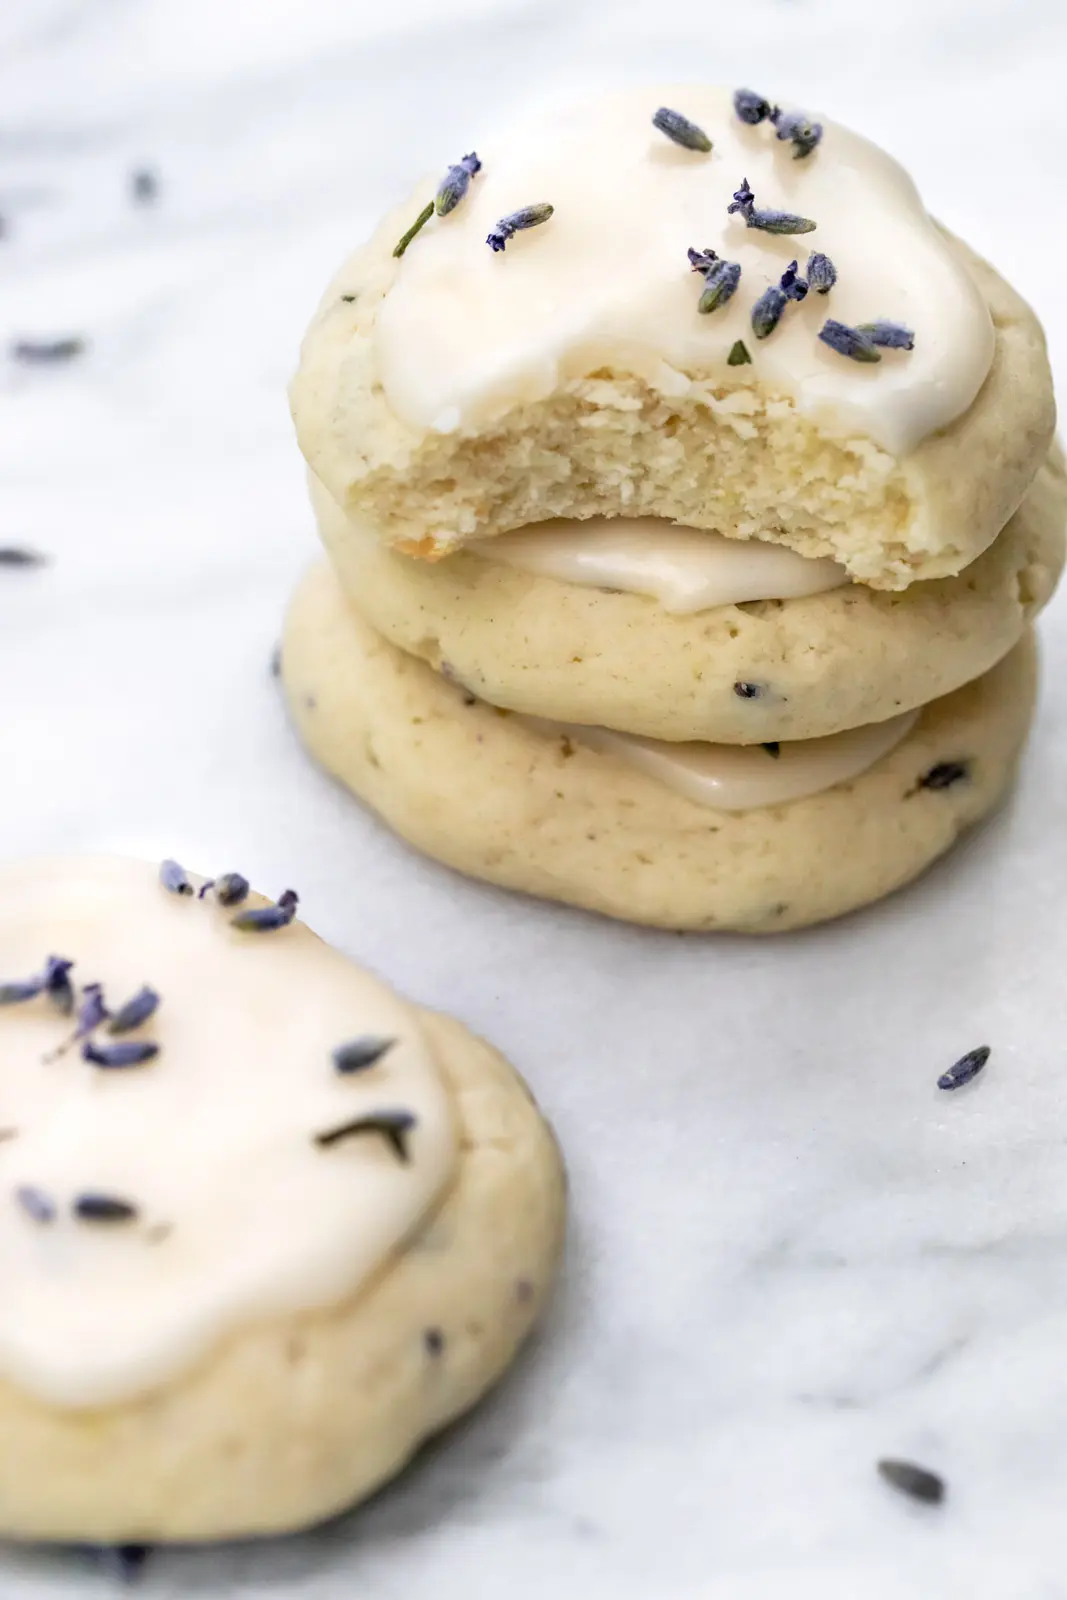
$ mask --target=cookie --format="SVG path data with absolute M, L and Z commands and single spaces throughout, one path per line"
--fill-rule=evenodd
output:
M 348 606 L 332 572 L 324 565 L 308 574 L 291 605 L 284 642 L 283 675 L 294 723 L 311 754 L 401 835 L 426 853 L 475 877 L 619 918 L 679 930 L 722 929 L 769 933 L 825 920 L 885 895 L 919 873 L 997 802 L 1008 782 L 1030 721 L 1035 687 L 1035 652 L 1030 634 L 990 673 L 924 709 L 901 741 L 860 775 L 803 799 L 736 812 L 712 809 L 680 794 L 620 757 L 593 749 L 571 734 L 547 734 L 481 702 L 382 638 Z
M 803 156 L 769 124 L 742 123 L 726 90 L 674 87 L 624 90 L 479 144 L 480 167 L 451 213 L 432 217 L 397 257 L 397 243 L 435 191 L 423 184 L 340 269 L 308 331 L 290 397 L 302 453 L 335 500 L 393 546 L 435 559 L 472 541 L 553 517 L 652 515 L 737 538 L 761 537 L 815 558 L 834 556 L 857 581 L 888 590 L 960 572 L 990 545 L 1019 504 L 1048 451 L 1055 411 L 1044 337 L 1033 313 L 989 265 L 933 223 L 904 170 L 868 141 L 822 118 L 819 145 Z M 707 132 L 710 151 L 678 147 L 651 122 L 661 105 L 677 109 Z M 552 214 L 502 240 L 499 219 L 542 202 Z M 874 346 L 861 327 L 900 347 Z
M 0 1068 L 3 1072 L 0 1233 L 6 1308 L 0 1329 L 0 1531 L 5 1537 L 129 1543 L 216 1539 L 277 1532 L 314 1523 L 357 1501 L 399 1470 L 423 1441 L 472 1404 L 507 1366 L 546 1298 L 560 1248 L 564 1176 L 552 1136 L 518 1077 L 495 1051 L 452 1019 L 413 1008 L 295 921 L 291 894 L 271 905 L 230 875 L 200 898 L 201 879 L 113 857 L 8 866 L 0 878 Z
M 609 592 L 509 567 L 491 557 L 495 541 L 436 563 L 422 562 L 387 548 L 341 511 L 314 480 L 311 492 L 322 536 L 347 593 L 376 630 L 494 705 L 562 721 L 604 725 L 660 739 L 751 743 L 813 738 L 884 719 L 944 695 L 988 670 L 1013 646 L 1050 597 L 1063 565 L 1067 490 L 1062 455 L 1056 448 L 1005 531 L 976 562 L 957 577 L 913 584 L 901 595 L 853 584 L 800 598 L 747 601 L 679 615 L 643 594 Z M 755 553 L 781 557 L 781 549 L 759 544 Z M 544 537 L 533 529 L 524 542 Z

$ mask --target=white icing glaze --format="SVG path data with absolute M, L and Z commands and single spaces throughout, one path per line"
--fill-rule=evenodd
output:
M 762 745 L 740 746 L 694 742 L 673 743 L 636 736 L 605 728 L 556 723 L 534 718 L 522 719 L 537 730 L 556 735 L 564 734 L 594 749 L 619 758 L 696 803 L 719 810 L 735 812 L 787 803 L 815 794 L 860 776 L 905 739 L 920 714 L 915 710 L 883 722 L 811 740 L 780 742 L 777 758 Z
M 654 517 L 628 518 L 556 519 L 471 544 L 468 548 L 482 558 L 559 581 L 649 595 L 671 613 L 692 613 L 719 606 L 763 599 L 784 599 L 813 595 L 848 583 L 846 571 L 831 559 L 807 559 L 784 547 L 755 540 L 733 541 L 713 532 L 678 526 Z
M 169 894 L 158 885 L 156 867 L 115 857 L 19 864 L 0 871 L 0 981 L 29 977 L 53 953 L 77 960 L 72 979 L 103 982 L 113 1009 L 147 981 L 163 995 L 160 1009 L 138 1034 L 159 1041 L 161 1055 L 140 1069 L 104 1071 L 83 1063 L 76 1049 L 50 1064 L 41 1058 L 72 1030 L 42 999 L 0 1008 L 0 1128 L 19 1131 L 0 1140 L 0 1375 L 55 1405 L 80 1408 L 129 1398 L 185 1370 L 220 1338 L 257 1319 L 338 1303 L 356 1289 L 416 1227 L 452 1175 L 456 1147 L 449 1097 L 409 1006 L 298 923 L 271 934 L 239 934 L 221 906 Z M 414 1112 L 407 1165 L 400 1162 L 381 1136 L 367 1133 L 322 1150 L 311 1136 L 385 1107 Z M 330 1054 L 339 1043 L 366 1033 L 399 1039 L 376 1067 L 347 1077 L 335 1072 Z M 72 1197 L 89 1190 L 133 1200 L 142 1212 L 134 1223 L 94 1224 L 71 1216 Z M 57 1220 L 37 1224 L 14 1201 L 18 1185 L 32 1185 L 55 1200 Z
M 822 144 L 799 162 L 767 123 L 749 128 L 736 118 L 726 89 L 673 86 L 625 90 L 546 117 L 476 146 L 484 164 L 465 199 L 447 218 L 433 218 L 408 248 L 380 311 L 377 339 L 383 385 L 390 407 L 410 424 L 445 432 L 482 426 L 512 407 L 548 396 L 560 382 L 606 368 L 638 374 L 670 396 L 686 393 L 692 377 L 759 383 L 763 391 L 786 396 L 833 434 L 864 434 L 899 456 L 968 409 L 988 372 L 995 342 L 990 316 L 973 280 L 936 229 L 906 171 L 875 145 L 827 119 Z M 764 342 L 754 340 L 749 321 L 752 305 L 792 259 L 816 250 L 829 254 L 840 274 L 834 291 L 788 307 L 778 329 Z M 879 365 L 860 365 L 827 349 L 815 336 L 828 315 L 850 324 L 886 318 L 907 324 L 916 335 L 912 353 L 885 352 Z M 687 265 L 687 247 L 708 248 L 743 266 L 740 288 L 726 307 L 706 316 L 696 311 L 702 280 Z M 793 211 L 817 221 L 815 232 L 787 238 L 748 228 L 725 209 L 745 176 L 760 207 Z M 652 127 L 650 118 L 665 103 L 702 126 L 714 142 L 710 156 L 681 149 Z M 485 236 L 500 217 L 539 200 L 554 204 L 551 220 L 514 238 L 500 255 L 489 251 Z M 754 366 L 730 369 L 724 359 L 738 337 L 753 351 Z

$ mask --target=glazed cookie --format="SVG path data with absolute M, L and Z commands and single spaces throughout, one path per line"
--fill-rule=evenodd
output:
M 311 492 L 322 536 L 348 595 L 377 631 L 494 705 L 568 722 L 606 725 L 657 739 L 750 743 L 813 738 L 893 716 L 946 694 L 985 672 L 1013 646 L 1049 598 L 1063 566 L 1067 486 L 1058 448 L 1040 471 L 1023 504 L 990 549 L 959 577 L 916 583 L 900 595 L 848 583 L 835 563 L 807 561 L 782 547 L 681 532 L 668 524 L 563 524 L 500 537 L 432 564 L 390 550 L 344 515 L 314 479 Z M 741 602 L 672 612 L 660 599 L 589 586 L 626 579 L 653 584 L 676 607 L 727 594 Z M 582 583 L 550 576 L 573 567 L 583 575 Z M 824 587 L 805 596 L 805 583 Z
M 631 921 L 678 929 L 784 930 L 827 919 L 878 898 L 914 877 L 995 804 L 1010 778 L 1031 717 L 1035 676 L 1031 634 L 986 676 L 900 722 L 791 750 L 708 746 L 710 771 L 670 772 L 671 757 L 693 755 L 695 747 L 662 745 L 619 756 L 620 735 L 596 736 L 599 748 L 588 747 L 588 733 L 545 729 L 484 704 L 383 639 L 349 608 L 333 574 L 324 566 L 309 573 L 293 601 L 284 638 L 283 673 L 293 717 L 310 752 L 404 837 L 431 855 L 473 876 Z M 690 797 L 715 788 L 740 810 L 725 810 Z
M 739 117 L 728 90 L 678 86 L 622 91 L 491 140 L 446 185 L 445 205 L 465 187 L 453 210 L 429 220 L 397 257 L 397 244 L 434 192 L 424 184 L 340 270 L 308 332 L 290 398 L 303 455 L 337 502 L 391 544 L 427 558 L 546 518 L 653 515 L 739 539 L 759 537 L 815 558 L 835 557 L 856 580 L 884 590 L 960 572 L 992 542 L 1019 504 L 1048 450 L 1055 414 L 1043 332 L 1031 311 L 993 269 L 932 222 L 906 173 L 875 145 L 829 121 L 805 133 L 751 96 Z M 681 111 L 711 148 L 685 147 L 652 124 L 658 106 Z
M 556 1264 L 563 1222 L 563 1175 L 555 1142 L 520 1080 L 497 1053 L 452 1019 L 413 1008 L 295 921 L 291 893 L 271 906 L 232 873 L 207 890 L 171 862 L 166 871 L 114 857 L 9 866 L 0 876 L 0 1067 L 3 1071 L 0 1232 L 5 1311 L 0 1324 L 0 1531 L 6 1537 L 127 1543 L 228 1538 L 307 1526 L 357 1501 L 399 1470 L 424 1439 L 470 1406 L 507 1366 L 545 1299 Z

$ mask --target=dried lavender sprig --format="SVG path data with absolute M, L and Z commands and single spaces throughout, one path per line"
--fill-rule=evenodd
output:
M 31 1185 L 21 1185 L 15 1189 L 15 1201 L 31 1219 L 41 1225 L 53 1222 L 56 1215 L 56 1208 L 50 1197 L 41 1190 Z
M 712 151 L 712 142 L 703 129 L 678 112 L 666 107 L 661 107 L 653 114 L 652 123 L 657 129 L 678 145 L 695 152 L 706 153 Z
M 81 1220 L 97 1222 L 128 1222 L 136 1219 L 139 1213 L 136 1205 L 120 1197 L 97 1192 L 86 1192 L 76 1197 L 72 1205 L 73 1215 Z
M 126 1069 L 144 1064 L 158 1056 L 160 1048 L 157 1042 L 148 1040 L 124 1041 L 114 1045 L 98 1046 L 89 1038 L 82 1046 L 82 1057 L 87 1063 L 103 1069 Z
M 728 214 L 739 214 L 745 222 L 746 226 L 779 235 L 790 235 L 806 233 L 814 230 L 817 225 L 813 220 L 799 215 L 776 210 L 756 208 L 754 194 L 749 185 L 747 178 L 743 178 L 739 190 L 734 192 L 733 199 L 727 208 Z
M 285 890 L 275 905 L 262 908 L 253 908 L 240 912 L 230 920 L 233 927 L 242 931 L 253 931 L 257 932 L 272 931 L 286 926 L 293 921 L 299 897 L 294 890 Z
M 967 1053 L 937 1079 L 937 1087 L 942 1090 L 954 1090 L 973 1080 L 984 1068 L 991 1054 L 991 1046 L 982 1045 Z
M 819 339 L 840 354 L 862 363 L 875 363 L 881 361 L 881 356 L 871 340 L 857 329 L 833 319 L 827 319 L 818 335 Z
M 776 328 L 789 300 L 779 285 L 770 285 L 753 305 L 751 316 L 751 324 L 755 337 L 760 340 L 767 338 Z
M 740 281 L 742 270 L 740 264 L 726 261 L 718 261 L 706 272 L 704 287 L 698 300 L 697 311 L 702 314 L 708 314 L 720 308 L 728 302 L 735 292 Z
M 736 366 L 752 363 L 752 358 L 743 340 L 739 339 L 732 345 L 727 357 L 727 365 Z
M 837 271 L 831 259 L 821 252 L 814 252 L 809 256 L 807 264 L 807 279 L 809 288 L 820 294 L 827 294 L 837 281 Z
M 168 858 L 161 863 L 160 870 L 160 881 L 162 885 L 168 892 L 184 896 L 191 896 L 194 892 L 193 886 L 185 871 L 178 862 Z
M 113 1036 L 128 1032 L 140 1026 L 154 1014 L 160 1003 L 160 995 L 146 984 L 109 1019 L 107 1030 Z
M 780 140 L 790 140 L 794 148 L 794 160 L 806 158 L 819 144 L 823 135 L 823 125 L 813 121 L 803 111 L 793 111 L 785 112 L 776 108 L 771 114 L 771 120 L 776 124 L 776 137 Z
M 486 241 L 494 252 L 500 252 L 505 250 L 507 242 L 518 232 L 543 224 L 553 215 L 554 207 L 548 203 L 536 203 L 520 209 L 501 219 L 489 233 Z
M 772 116 L 773 110 L 772 106 L 764 97 L 748 89 L 740 89 L 734 92 L 733 103 L 735 113 L 741 121 L 751 126 L 757 125 Z
M 906 350 L 911 351 L 914 347 L 915 336 L 913 332 L 901 324 L 882 319 L 866 323 L 856 324 L 857 331 L 864 335 L 872 344 L 885 348 Z
M 340 1045 L 333 1051 L 332 1058 L 338 1074 L 347 1075 L 365 1070 L 376 1064 L 398 1041 L 394 1038 L 388 1038 L 368 1035 L 356 1038 Z
M 472 178 L 481 168 L 482 164 L 475 151 L 463 156 L 459 163 L 450 166 L 436 193 L 435 200 L 435 209 L 438 216 L 444 216 L 451 212 L 466 195 Z
M 885 1481 L 901 1492 L 928 1504 L 940 1504 L 945 1495 L 945 1483 L 938 1475 L 913 1463 L 895 1459 L 882 1459 L 877 1462 L 877 1470 Z
M 313 1135 L 313 1141 L 319 1148 L 328 1148 L 350 1137 L 376 1133 L 385 1138 L 400 1161 L 406 1165 L 411 1158 L 407 1143 L 407 1136 L 414 1127 L 417 1120 L 412 1113 L 401 1110 L 383 1110 L 359 1118 L 322 1133 Z
M 425 206 L 409 229 L 403 234 L 393 250 L 392 254 L 394 258 L 400 258 L 404 253 L 413 239 L 434 214 L 434 202 L 432 201 Z

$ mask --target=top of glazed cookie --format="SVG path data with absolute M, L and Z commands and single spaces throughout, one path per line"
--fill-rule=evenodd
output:
M 846 128 L 722 89 L 677 87 L 623 91 L 528 123 L 480 146 L 441 186 L 426 184 L 341 271 L 308 334 L 292 397 L 303 453 L 338 501 L 372 520 L 384 539 L 428 556 L 544 518 L 642 512 L 839 559 L 856 579 L 888 588 L 962 568 L 996 536 L 1037 470 L 1053 424 L 1051 389 L 1039 327 L 1017 297 L 931 220 L 911 179 L 886 153 Z M 398 257 L 394 248 L 435 192 L 446 197 Z

